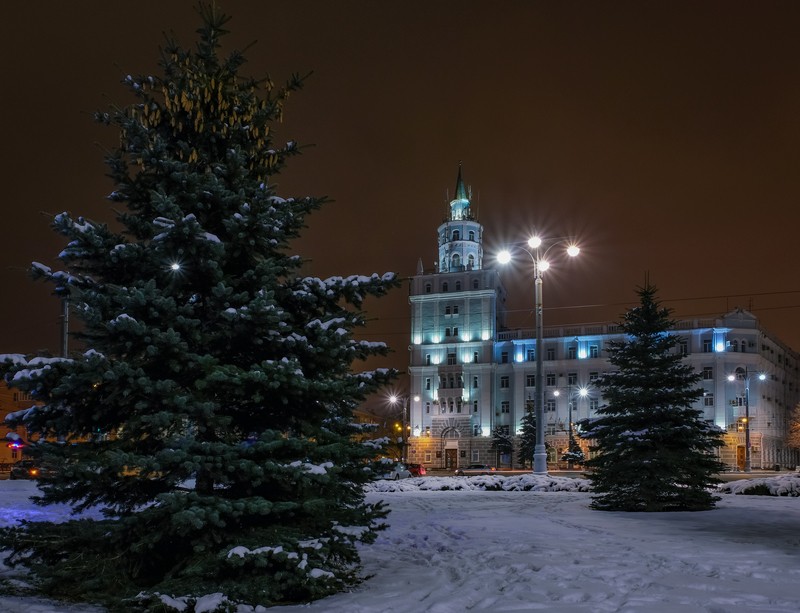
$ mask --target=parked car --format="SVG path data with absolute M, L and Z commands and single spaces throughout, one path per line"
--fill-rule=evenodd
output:
M 12 479 L 38 479 L 42 474 L 42 470 L 39 464 L 35 460 L 31 460 L 21 460 L 15 463 L 11 468 L 9 478 Z
M 398 462 L 383 468 L 384 472 L 380 473 L 378 477 L 380 479 L 396 480 L 404 478 L 411 478 L 411 473 L 406 466 L 407 465 Z
M 412 476 L 417 477 L 426 475 L 427 471 L 424 465 L 420 464 L 410 463 L 406 465 L 408 469 Z
M 496 468 L 492 466 L 484 464 L 471 464 L 467 466 L 456 468 L 455 475 L 465 476 L 472 475 L 483 475 L 490 474 L 496 471 Z

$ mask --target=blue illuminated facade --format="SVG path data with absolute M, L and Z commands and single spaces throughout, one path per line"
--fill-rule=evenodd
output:
M 615 323 L 544 328 L 543 340 L 544 382 L 535 381 L 535 330 L 508 330 L 505 326 L 505 289 L 496 269 L 483 267 L 483 228 L 477 219 L 459 167 L 455 192 L 446 217 L 438 228 L 438 257 L 435 269 L 426 272 L 420 263 L 411 283 L 409 299 L 411 307 L 409 433 L 408 461 L 436 468 L 451 468 L 472 463 L 520 466 L 518 453 L 502 459 L 491 447 L 495 427 L 517 436 L 527 404 L 535 398 L 536 385 L 545 385 L 545 429 L 551 469 L 556 467 L 568 444 L 568 424 L 593 415 L 604 400 L 591 383 L 610 368 L 605 347 L 609 340 L 622 340 L 623 336 Z M 800 401 L 800 356 L 760 326 L 756 317 L 744 309 L 736 309 L 718 318 L 681 320 L 672 332 L 680 338 L 679 349 L 702 377 L 700 385 L 705 393 L 696 406 L 727 435 L 719 457 L 733 469 L 743 468 L 745 395 L 744 373 L 765 373 L 764 381 L 750 376 L 749 408 L 752 468 L 793 468 L 800 463 L 798 452 L 785 445 L 791 411 Z

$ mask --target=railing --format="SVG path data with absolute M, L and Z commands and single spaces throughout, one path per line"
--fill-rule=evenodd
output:
M 574 337 L 613 334 L 622 334 L 622 329 L 619 324 L 610 323 L 606 324 L 597 324 L 582 326 L 551 326 L 543 328 L 543 338 Z M 499 341 L 530 339 L 535 338 L 535 328 L 500 331 L 497 336 Z M 716 319 L 697 319 L 693 320 L 677 320 L 674 329 L 681 330 L 707 328 L 712 328 L 716 326 Z

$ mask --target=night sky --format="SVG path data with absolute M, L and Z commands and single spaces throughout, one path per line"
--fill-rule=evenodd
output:
M 437 255 L 435 231 L 453 194 L 459 161 L 485 231 L 485 266 L 493 265 L 493 254 L 509 241 L 524 240 L 535 227 L 548 237 L 573 236 L 583 247 L 580 259 L 556 264 L 544 282 L 545 325 L 615 321 L 634 301 L 647 273 L 676 317 L 714 317 L 736 306 L 749 307 L 769 330 L 800 351 L 800 285 L 797 281 L 800 171 L 800 2 L 638 2 L 341 1 L 229 2 L 219 3 L 233 17 L 225 49 L 249 47 L 244 73 L 284 82 L 292 72 L 313 72 L 304 89 L 290 99 L 277 138 L 312 145 L 277 178 L 280 196 L 327 195 L 336 201 L 309 218 L 309 228 L 295 251 L 311 259 L 306 272 L 320 277 L 390 271 L 406 277 L 415 273 L 419 258 L 430 269 Z M 91 112 L 130 102 L 120 81 L 126 73 L 157 74 L 158 48 L 169 30 L 186 46 L 194 45 L 199 20 L 191 2 L 82 0 L 76 3 L 53 1 L 4 3 L 2 116 L 4 120 L 0 248 L 0 352 L 59 351 L 59 306 L 48 285 L 30 282 L 26 270 L 33 259 L 52 265 L 65 242 L 49 228 L 52 215 L 65 210 L 97 220 L 112 221 L 102 151 L 118 142 L 116 132 L 93 124 Z M 374 320 L 366 337 L 388 342 L 396 351 L 389 362 L 405 368 L 409 335 L 407 286 L 365 306 Z M 531 265 L 521 260 L 518 268 L 504 271 L 513 326 L 533 327 Z

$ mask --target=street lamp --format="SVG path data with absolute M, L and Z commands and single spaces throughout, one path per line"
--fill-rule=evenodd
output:
M 547 256 L 551 249 L 558 245 L 567 244 L 566 254 L 571 257 L 577 256 L 580 250 L 574 243 L 567 239 L 555 239 L 545 250 L 543 246 L 547 240 L 535 235 L 527 241 L 527 247 L 519 246 L 516 247 L 528 254 L 532 261 L 534 268 L 535 303 L 536 337 L 535 353 L 536 367 L 536 400 L 535 404 L 536 436 L 533 458 L 533 473 L 538 474 L 547 474 L 547 456 L 544 435 L 544 393 L 545 387 L 543 379 L 543 350 L 542 346 L 543 328 L 542 286 L 543 274 L 550 266 Z M 498 254 L 497 259 L 500 264 L 505 264 L 511 261 L 512 255 L 510 251 L 504 250 Z
M 410 426 L 408 418 L 409 406 L 411 398 L 410 396 L 401 397 L 395 394 L 389 396 L 389 401 L 393 406 L 401 405 L 402 411 L 401 442 L 401 452 L 402 456 L 401 461 L 406 462 L 408 453 L 407 453 L 409 430 L 410 432 Z M 413 398 L 415 402 L 419 401 L 419 396 L 414 396 Z
M 750 431 L 749 399 L 750 375 L 746 366 L 742 374 L 742 368 L 737 369 L 736 375 L 732 374 L 727 376 L 729 381 L 733 381 L 737 379 L 743 380 L 745 385 L 745 416 L 744 421 L 745 443 L 745 457 L 744 472 L 751 473 L 751 454 Z M 758 379 L 762 381 L 766 379 L 765 373 L 758 373 Z

